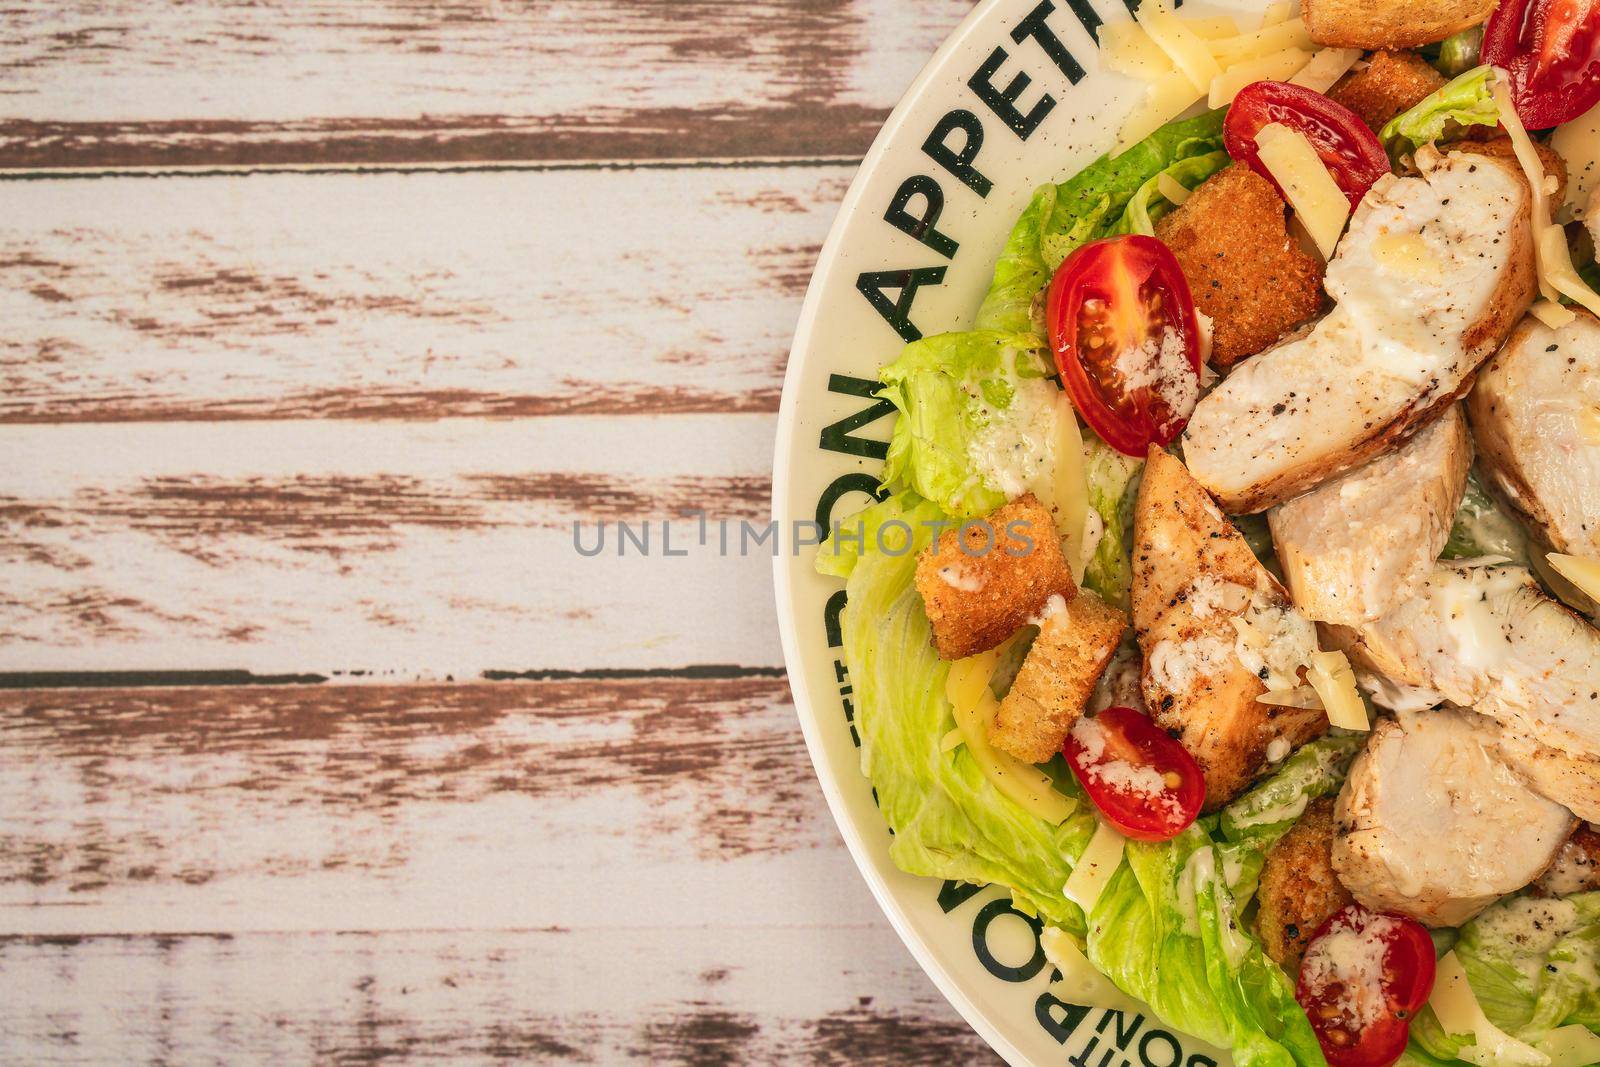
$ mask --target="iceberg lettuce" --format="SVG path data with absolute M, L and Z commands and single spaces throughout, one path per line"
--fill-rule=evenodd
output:
M 991 785 L 965 746 L 942 752 L 941 740 L 955 725 L 944 688 L 950 664 L 939 659 L 931 644 L 931 629 L 913 582 L 916 554 L 927 544 L 935 523 L 948 517 L 938 506 L 907 490 L 887 498 L 849 521 L 854 535 L 859 521 L 864 544 L 848 553 L 821 552 L 818 567 L 846 575 L 847 604 L 841 619 L 844 651 L 854 692 L 864 771 L 875 787 L 878 804 L 894 834 L 889 852 L 898 867 L 913 874 L 1010 887 L 1017 907 L 1035 913 L 1050 924 L 1081 933 L 1084 929 L 1083 914 L 1061 891 L 1094 830 L 1095 820 L 1087 802 L 1061 825 L 1052 825 L 1022 809 Z M 1063 791 L 1078 792 L 1069 775 L 1062 774 Z
M 1491 67 L 1478 66 L 1461 74 L 1406 111 L 1394 117 L 1380 130 L 1379 138 L 1393 159 L 1422 146 L 1457 136 L 1467 127 L 1475 125 L 1494 127 L 1499 122 L 1498 111 L 1490 89 Z
M 1066 182 L 1046 185 L 1037 190 L 1015 225 L 996 264 L 990 289 L 977 315 L 977 328 L 1022 332 L 1034 330 L 1033 307 L 1035 298 L 1067 255 L 1087 242 L 1116 233 L 1134 232 L 1141 217 L 1147 222 L 1160 213 L 1151 214 L 1157 176 L 1165 170 L 1188 188 L 1228 162 L 1222 143 L 1223 110 L 1168 124 L 1116 157 L 1103 156 Z M 1134 204 L 1143 191 L 1143 201 Z
M 1047 377 L 1055 372 L 1043 354 L 1044 342 L 1033 334 L 992 331 L 938 334 L 907 345 L 900 356 L 879 373 L 885 387 L 880 394 L 894 403 L 899 415 L 894 425 L 882 478 L 884 485 L 909 487 L 954 517 L 971 519 L 999 508 L 1048 461 L 1057 386 Z M 985 469 L 984 458 L 1001 471 Z

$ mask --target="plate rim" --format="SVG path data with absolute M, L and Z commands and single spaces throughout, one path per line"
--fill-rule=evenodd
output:
M 905 909 L 867 855 L 870 846 L 850 815 L 837 783 L 824 770 L 820 720 L 802 662 L 789 561 L 781 553 L 773 560 L 774 588 L 780 640 L 790 692 L 815 777 L 855 867 L 898 936 L 922 970 L 966 1023 L 1012 1067 L 1026 1067 L 1030 1062 L 959 987 L 953 976 L 937 962 L 932 946 L 915 929 Z M 898 100 L 862 158 L 837 211 L 813 268 L 787 357 L 776 428 L 770 517 L 781 524 L 786 512 L 782 503 L 789 496 L 794 452 L 792 444 L 799 400 L 800 366 L 810 348 L 823 297 L 822 279 L 837 258 L 847 225 L 856 214 L 869 178 L 927 87 L 954 53 L 1011 0 L 980 0 L 932 54 Z

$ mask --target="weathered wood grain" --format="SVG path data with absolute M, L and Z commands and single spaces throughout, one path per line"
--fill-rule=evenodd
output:
M 810 767 L 782 678 L 577 680 L 445 686 L 312 686 L 113 690 L 32 690 L 0 695 L 0 933 L 68 934 L 267 930 L 432 929 L 871 923 L 877 914 L 839 844 Z
M 0 938 L 0 1059 L 29 1064 L 164 1062 L 234 1066 L 242 1062 L 346 1064 L 536 1062 L 691 1064 L 778 1063 L 841 1065 L 987 1063 L 999 1062 L 933 990 L 886 926 L 823 925 L 812 927 L 709 928 L 691 933 L 643 929 L 312 935 L 169 936 L 157 938 Z
M 357 417 L 775 411 L 797 308 L 848 172 L 838 168 L 437 174 L 295 175 L 35 181 L 8 184 L 0 233 L 0 422 Z
M 221 165 L 812 156 L 859 156 L 912 76 L 970 7 L 970 0 L 907 4 L 865 0 L 645 0 L 538 2 L 534 0 L 270 0 L 242 5 L 225 1 L 110 5 L 92 0 L 17 0 L 0 25 L 0 66 L 5 72 L 0 167 Z
M 774 420 L 765 414 L 514 420 L 230 422 L 0 426 L 0 659 L 0 671 L 240 669 L 261 673 L 469 679 L 486 670 L 678 667 L 702 662 L 780 667 L 770 576 L 774 542 L 741 544 L 740 520 L 765 531 Z M 618 537 L 617 523 L 651 524 L 649 556 Z M 671 558 L 665 557 L 660 523 L 675 519 Z M 706 545 L 684 514 L 707 513 Z M 594 551 L 604 521 L 604 551 L 586 558 L 574 543 Z M 728 520 L 728 554 L 722 554 L 717 523 Z

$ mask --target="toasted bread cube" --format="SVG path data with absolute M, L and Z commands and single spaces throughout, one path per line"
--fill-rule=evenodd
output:
M 1321 260 L 1306 251 L 1287 228 L 1285 203 L 1270 182 L 1247 167 L 1232 164 L 1204 182 L 1185 203 L 1157 223 L 1156 234 L 1171 248 L 1191 288 L 1196 307 L 1213 320 L 1212 364 L 1222 369 L 1271 345 L 1319 311 L 1323 301 Z
M 1038 635 L 988 731 L 994 746 L 1028 763 L 1044 763 L 1061 751 L 1068 732 L 1080 716 L 1128 627 L 1127 616 L 1086 590 L 1070 603 L 1049 610 Z
M 1446 83 L 1446 79 L 1415 52 L 1380 51 L 1373 54 L 1364 69 L 1348 74 L 1330 89 L 1328 96 L 1352 111 L 1376 132 L 1397 115 L 1409 109 Z
M 933 629 L 934 643 L 942 659 L 957 660 L 994 648 L 1034 617 L 1039 616 L 1053 595 L 1070 601 L 1077 592 L 1051 514 L 1032 494 L 1026 494 L 985 518 L 945 532 L 917 560 L 915 582 Z
M 1493 8 L 1495 0 L 1407 0 L 1403 3 L 1392 0 L 1305 0 L 1303 17 L 1312 40 L 1324 46 L 1370 49 L 1400 49 L 1422 47 L 1484 22 Z
M 1257 931 L 1266 953 L 1292 975 L 1298 974 L 1303 955 L 1313 935 L 1328 918 L 1354 900 L 1337 877 L 1332 865 L 1331 850 L 1335 832 L 1334 797 L 1326 796 L 1311 802 L 1298 822 L 1266 851 L 1258 889 Z

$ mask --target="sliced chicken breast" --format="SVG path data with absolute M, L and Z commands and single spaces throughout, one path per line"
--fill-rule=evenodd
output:
M 1383 177 L 1365 197 L 1327 270 L 1326 287 L 1338 306 L 1306 335 L 1249 359 L 1199 402 L 1184 434 L 1184 456 L 1194 476 L 1232 513 L 1263 511 L 1358 466 L 1402 440 L 1469 388 L 1475 370 L 1500 344 L 1530 305 L 1536 290 L 1527 183 L 1515 162 L 1463 152 L 1442 157 L 1424 152 L 1418 177 Z
M 1173 733 L 1194 757 L 1206 779 L 1206 811 L 1215 810 L 1240 793 L 1273 762 L 1328 729 L 1323 710 L 1270 705 L 1255 699 L 1270 689 L 1291 689 L 1300 683 L 1300 668 L 1317 649 L 1314 626 L 1294 610 L 1286 593 L 1176 457 L 1152 447 L 1135 504 L 1132 601 L 1134 627 L 1143 656 L 1142 689 L 1146 706 L 1158 724 Z
M 1456 926 L 1473 917 L 1498 898 L 1532 883 L 1551 863 L 1576 823 L 1569 810 L 1533 792 L 1492 752 L 1462 713 L 1448 709 L 1406 714 L 1379 724 L 1352 768 L 1336 804 L 1337 831 L 1332 848 L 1332 864 L 1341 882 L 1367 908 L 1405 914 L 1434 927 Z
M 1467 401 L 1472 430 L 1491 489 L 1521 518 L 1544 544 L 1560 552 L 1589 556 L 1600 556 L 1600 320 L 1580 308 L 1573 322 L 1555 331 L 1530 316 L 1522 320 L 1504 347 L 1484 367 Z
M 1507 724 L 1479 714 L 1476 718 L 1481 731 L 1499 757 L 1535 792 L 1562 805 L 1586 821 L 1600 821 L 1600 757 L 1590 754 L 1577 754 L 1550 747 Z
M 1419 595 L 1378 620 L 1360 627 L 1353 650 L 1360 666 L 1377 672 L 1396 685 L 1428 688 L 1450 703 L 1474 709 L 1551 748 L 1582 756 L 1600 753 L 1600 631 L 1543 593 L 1524 567 L 1463 562 L 1439 562 Z
M 1273 509 L 1268 516 L 1276 553 L 1296 607 L 1311 619 L 1351 626 L 1378 618 L 1420 591 L 1448 538 L 1465 486 L 1473 449 L 1459 404 L 1455 405 L 1399 447 L 1334 480 Z

